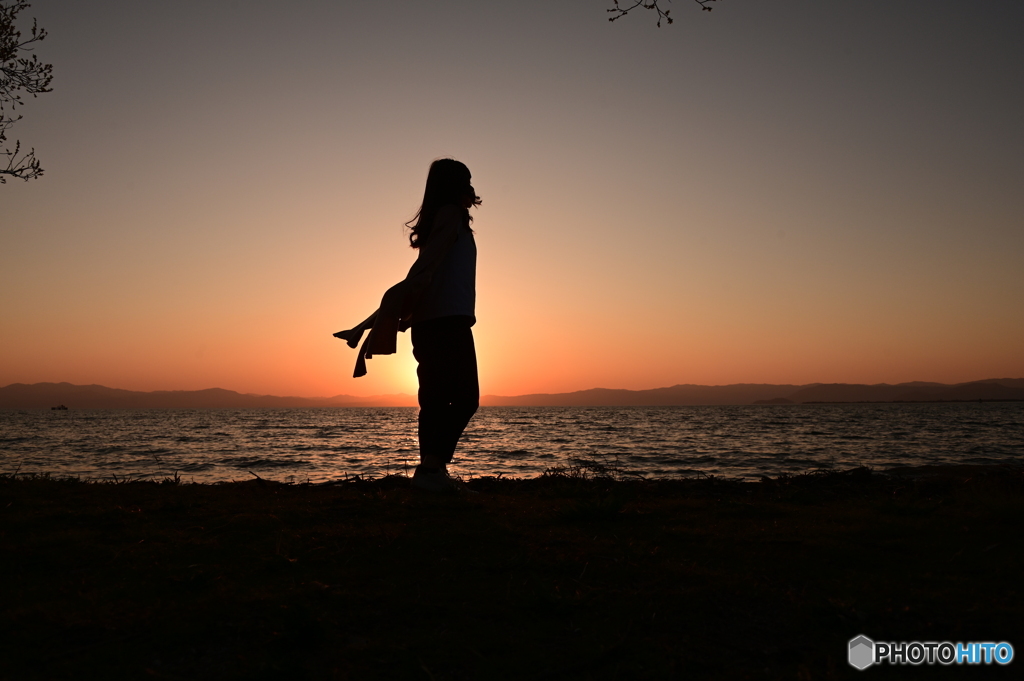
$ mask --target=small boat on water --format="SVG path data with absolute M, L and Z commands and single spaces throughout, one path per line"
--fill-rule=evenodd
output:
M 68 407 L 62 404 L 60 405 L 51 407 L 51 410 L 68 410 Z

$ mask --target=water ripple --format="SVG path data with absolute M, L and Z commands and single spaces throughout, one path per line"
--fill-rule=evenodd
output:
M 709 475 L 749 478 L 821 468 L 843 468 L 865 465 L 881 470 L 897 466 L 952 463 L 1024 462 L 1024 403 L 965 403 L 957 404 L 731 406 L 725 407 L 546 408 L 482 408 L 471 423 L 452 467 L 457 474 L 533 477 L 550 467 L 581 458 L 597 460 L 647 475 L 663 477 Z M 265 476 L 326 481 L 354 474 L 371 475 L 408 471 L 417 462 L 416 410 L 411 408 L 236 410 L 186 410 L 0 411 L 0 472 L 45 472 L 89 478 L 109 478 L 111 474 L 162 479 L 179 472 L 187 479 L 204 482 L 238 479 L 239 471 L 258 470 Z

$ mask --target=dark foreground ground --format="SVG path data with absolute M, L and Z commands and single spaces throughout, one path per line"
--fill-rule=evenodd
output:
M 874 666 L 860 673 L 847 665 L 847 641 L 860 634 L 882 641 L 1009 641 L 1023 656 L 1024 474 L 1019 468 L 959 467 L 884 476 L 861 470 L 743 483 L 723 481 L 629 481 L 586 467 L 555 471 L 534 480 L 475 479 L 470 484 L 480 495 L 439 497 L 417 492 L 401 477 L 326 485 L 286 485 L 260 480 L 220 485 L 139 482 L 103 483 L 0 476 L 0 677 L 14 679 L 414 679 L 955 678 L 1018 678 L 1024 658 L 1002 667 Z

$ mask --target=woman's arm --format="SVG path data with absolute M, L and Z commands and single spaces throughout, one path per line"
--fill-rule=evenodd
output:
M 409 315 L 429 285 L 435 272 L 448 253 L 457 238 L 463 217 L 461 213 L 454 205 L 441 207 L 436 216 L 428 240 L 419 250 L 418 256 L 404 280 L 399 285 L 404 289 L 402 305 L 402 319 Z M 359 343 L 362 334 L 373 326 L 380 311 L 380 308 L 355 328 L 332 334 L 336 337 L 347 341 L 349 346 L 355 348 Z
M 385 294 L 377 311 L 353 329 L 337 332 L 333 336 L 347 341 L 349 346 L 355 348 L 366 331 L 371 331 L 358 352 L 354 377 L 359 377 L 366 374 L 365 359 L 377 354 L 393 354 L 396 350 L 396 338 L 398 331 L 406 329 L 405 321 L 409 319 L 417 304 L 429 285 L 434 274 L 452 248 L 463 225 L 464 214 L 456 207 L 452 205 L 441 208 L 434 220 L 429 238 L 419 250 L 417 259 L 410 269 L 405 279 L 389 289 Z

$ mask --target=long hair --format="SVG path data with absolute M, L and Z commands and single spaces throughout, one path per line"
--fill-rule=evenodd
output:
M 411 248 L 418 248 L 428 241 L 434 219 L 439 209 L 446 205 L 454 205 L 463 213 L 463 224 L 468 228 L 472 218 L 466 205 L 479 206 L 482 202 L 471 184 L 471 173 L 465 164 L 450 158 L 443 158 L 433 161 L 429 170 L 422 204 L 413 219 L 405 224 L 410 230 L 409 239 Z

